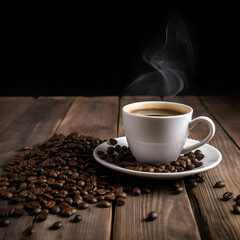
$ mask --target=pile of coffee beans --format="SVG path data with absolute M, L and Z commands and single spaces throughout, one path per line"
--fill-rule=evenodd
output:
M 114 204 L 120 206 L 124 206 L 127 193 L 137 196 L 144 194 L 150 193 L 150 189 L 146 185 L 140 186 L 127 178 L 98 164 L 93 157 L 93 152 L 94 148 L 105 141 L 100 139 L 81 135 L 75 132 L 65 136 L 61 134 L 53 136 L 41 144 L 37 144 L 30 149 L 28 146 L 24 146 L 24 152 L 23 156 L 8 161 L 5 171 L 0 180 L 0 194 L 1 198 L 8 201 L 9 205 L 5 208 L 0 208 L 0 226 L 8 226 L 11 222 L 9 217 L 19 217 L 23 215 L 27 212 L 35 216 L 33 222 L 41 222 L 46 220 L 49 214 L 57 214 L 62 217 L 67 218 L 73 216 L 72 222 L 81 222 L 81 216 L 76 214 L 78 209 L 87 209 L 92 204 L 96 204 L 97 207 L 104 208 L 109 208 Z M 33 223 L 26 231 L 31 235 L 37 229 Z M 62 227 L 62 221 L 56 223 L 49 229 L 58 229 Z M 108 144 L 117 144 L 115 139 L 110 139 Z
M 110 163 L 112 163 L 124 168 L 136 171 L 150 172 L 154 173 L 172 173 L 185 171 L 194 169 L 203 165 L 204 163 L 200 161 L 204 158 L 204 154 L 199 149 L 194 152 L 190 152 L 186 154 L 181 154 L 178 159 L 169 163 L 160 164 L 160 163 L 147 164 L 136 161 L 129 148 L 124 146 L 117 145 L 117 140 L 113 141 L 109 141 L 109 143 L 116 146 L 110 146 L 107 148 L 107 152 L 99 151 L 97 153 L 100 158 Z

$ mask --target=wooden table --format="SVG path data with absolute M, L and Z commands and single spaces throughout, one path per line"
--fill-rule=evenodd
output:
M 128 196 L 125 206 L 105 209 L 101 209 L 93 205 L 88 210 L 79 210 L 83 220 L 78 224 L 73 224 L 64 219 L 64 227 L 57 231 L 51 231 L 47 228 L 60 217 L 51 214 L 46 221 L 37 224 L 37 231 L 30 239 L 104 239 L 182 239 L 232 239 L 240 239 L 240 216 L 230 213 L 234 203 L 233 199 L 225 202 L 219 200 L 225 191 L 232 191 L 236 197 L 240 192 L 240 98 L 232 96 L 181 96 L 165 99 L 188 104 L 194 108 L 194 117 L 201 115 L 208 116 L 213 119 L 216 125 L 216 133 L 210 144 L 220 150 L 223 156 L 221 164 L 206 173 L 206 181 L 192 189 L 186 187 L 183 179 L 179 181 L 185 191 L 179 195 L 171 194 L 168 182 L 164 181 L 154 181 L 152 194 L 145 194 L 138 197 Z M 20 154 L 18 150 L 24 145 L 32 146 L 47 139 L 56 132 L 66 134 L 76 131 L 82 134 L 104 139 L 124 135 L 122 120 L 121 107 L 128 103 L 145 100 L 161 100 L 157 97 L 136 96 L 132 97 L 128 96 L 120 98 L 116 96 L 109 96 L 105 97 L 41 97 L 37 98 L 27 97 L 0 97 L 0 147 L 1 171 L 6 161 Z M 14 219 L 8 227 L 0 229 L 0 239 L 26 239 L 22 232 L 31 224 L 32 216 L 24 216 L 19 219 Z M 190 138 L 199 139 L 206 135 L 205 126 L 199 124 L 190 132 Z M 159 214 L 158 219 L 152 222 L 147 222 L 143 220 L 151 210 L 156 210 Z M 212 187 L 218 180 L 225 180 L 226 187 L 218 189 Z

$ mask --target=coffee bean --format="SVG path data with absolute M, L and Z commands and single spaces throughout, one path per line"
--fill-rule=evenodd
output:
M 72 218 L 72 222 L 80 222 L 82 220 L 82 216 L 80 215 L 75 215 L 73 219 Z
M 220 181 L 215 184 L 215 188 L 220 188 L 225 187 L 225 182 L 224 181 Z
M 101 208 L 107 208 L 111 206 L 111 203 L 107 201 L 103 200 L 104 201 L 100 201 L 97 206 Z
M 43 210 L 41 208 L 35 208 L 33 211 L 34 216 L 35 215 L 37 215 Z
M 175 188 L 177 189 L 175 190 L 177 194 L 181 194 L 179 193 L 183 192 L 183 188 L 181 187 L 177 187 L 179 188 Z
M 205 175 L 200 176 L 197 180 L 197 182 L 202 183 L 204 182 L 206 178 Z
M 193 179 L 190 179 L 188 183 L 189 187 L 192 188 L 196 187 L 197 185 L 197 181 Z
M 56 205 L 51 208 L 51 212 L 52 214 L 56 214 L 60 213 L 61 210 L 59 206 Z
M 63 217 L 69 217 L 73 215 L 73 214 L 77 212 L 73 209 L 75 208 L 64 208 L 63 210 L 62 208 L 61 215 Z
M 63 225 L 62 221 L 58 221 L 54 223 L 53 223 L 51 227 L 50 228 L 51 230 L 55 230 L 60 229 Z
M 1 196 L 3 199 L 7 199 L 8 200 L 12 198 L 13 196 L 12 192 L 8 191 L 6 191 L 2 193 Z
M 83 201 L 83 202 L 80 203 L 78 207 L 80 209 L 87 209 L 89 206 L 89 204 Z
M 117 192 L 115 195 L 117 197 L 119 197 L 126 198 L 127 196 L 128 195 L 124 192 Z
M 229 192 L 225 192 L 223 195 L 223 196 L 222 200 L 226 201 L 230 200 L 233 196 L 233 193 Z
M 152 211 L 148 214 L 147 219 L 149 221 L 153 221 L 158 217 L 158 213 L 156 211 Z
M 36 229 L 35 225 L 30 225 L 26 230 L 26 231 L 28 235 L 32 235 L 36 230 Z
M 233 212 L 235 214 L 240 214 L 240 206 L 238 205 L 234 205 L 232 213 Z
M 202 151 L 198 149 L 199 150 L 195 150 L 194 154 L 197 155 L 202 154 Z
M 150 189 L 145 187 L 141 187 L 141 193 L 144 194 L 148 194 L 152 191 Z
M 235 198 L 235 202 L 236 201 L 240 200 L 240 194 L 236 196 L 238 197 Z
M 1 219 L 0 220 L 0 227 L 5 227 L 9 225 L 11 223 L 9 219 L 5 218 Z
M 46 220 L 48 216 L 48 212 L 45 211 L 41 211 L 37 216 L 36 220 L 39 222 L 41 222 Z
M 116 139 L 112 138 L 110 140 L 109 138 L 109 143 L 112 145 L 116 145 L 118 142 Z
M 237 202 L 236 200 L 236 205 L 240 206 L 240 200 L 238 200 Z
M 122 206 L 125 205 L 125 198 L 119 197 L 118 197 L 116 201 L 116 205 L 118 206 Z
M 142 195 L 141 194 L 141 189 L 138 187 L 134 187 L 132 191 L 133 191 L 133 195 L 138 196 Z

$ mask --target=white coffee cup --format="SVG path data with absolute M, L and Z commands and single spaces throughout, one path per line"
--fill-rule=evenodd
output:
M 125 134 L 132 153 L 137 161 L 145 163 L 157 162 L 162 163 L 170 162 L 176 160 L 181 153 L 184 154 L 194 150 L 202 146 L 211 140 L 215 132 L 215 124 L 211 119 L 205 116 L 200 116 L 192 120 L 193 109 L 189 106 L 180 103 L 157 101 L 149 101 L 145 102 L 138 102 L 126 105 L 122 108 L 124 129 Z M 205 122 L 209 127 L 209 134 L 201 142 L 188 146 L 184 146 L 190 129 L 200 122 Z M 145 114 L 149 113 L 154 114 L 156 112 L 158 116 L 148 116 Z M 160 113 L 164 113 L 160 116 L 159 116 Z

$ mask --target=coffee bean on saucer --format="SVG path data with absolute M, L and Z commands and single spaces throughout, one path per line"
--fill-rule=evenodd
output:
M 224 181 L 220 181 L 215 184 L 215 188 L 221 188 L 226 186 L 225 182 Z
M 233 193 L 231 192 L 225 192 L 223 195 L 223 196 L 222 200 L 226 201 L 230 200 L 233 196 Z
M 109 143 L 112 145 L 116 145 L 118 142 L 116 139 L 112 138 L 110 140 L 109 138 Z
M 149 221 L 153 221 L 158 217 L 158 213 L 156 211 L 152 211 L 148 214 L 147 219 Z
M 232 213 L 236 214 L 240 214 L 240 206 L 238 205 L 234 205 Z
M 63 225 L 64 224 L 60 221 L 56 221 L 58 222 L 53 223 L 51 227 L 50 228 L 51 230 L 55 230 L 60 229 Z

